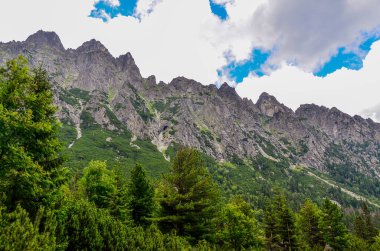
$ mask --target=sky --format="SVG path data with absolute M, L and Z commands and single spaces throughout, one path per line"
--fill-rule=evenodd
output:
M 294 109 L 304 103 L 314 103 L 330 107 L 335 107 L 351 115 L 358 114 L 369 116 L 380 121 L 380 17 L 380 4 L 379 0 L 232 0 L 37 0 L 30 1 L 19 0 L 0 0 L 2 10 L 1 17 L 0 41 L 5 42 L 13 40 L 22 41 L 38 30 L 55 31 L 60 37 L 65 48 L 77 48 L 84 42 L 94 38 L 102 42 L 115 57 L 130 51 L 144 76 L 155 75 L 157 79 L 168 83 L 177 76 L 184 76 L 206 84 L 220 84 L 226 82 L 235 87 L 240 96 L 250 98 L 255 102 L 259 96 L 264 91 L 276 96 L 278 100 Z

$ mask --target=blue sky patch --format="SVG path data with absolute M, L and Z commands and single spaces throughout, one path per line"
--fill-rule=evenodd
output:
M 228 18 L 228 14 L 224 5 L 217 4 L 212 1 L 214 0 L 209 0 L 210 6 L 212 13 L 219 17 L 222 20 L 226 20 Z
M 371 36 L 366 40 L 359 45 L 359 51 L 360 51 L 359 55 L 352 52 L 348 51 L 343 47 L 339 48 L 337 54 L 330 58 L 330 60 L 322 66 L 323 67 L 316 72 L 314 72 L 314 76 L 324 77 L 331 73 L 335 72 L 335 71 L 340 69 L 345 68 L 353 70 L 360 70 L 363 66 L 363 61 L 369 52 L 372 45 L 376 41 L 380 40 L 380 35 L 374 35 L 376 36 Z
M 105 22 L 107 22 L 109 18 L 113 18 L 119 15 L 126 16 L 133 16 L 137 3 L 138 0 L 119 0 L 120 4 L 121 5 L 115 6 L 110 5 L 108 1 L 102 0 L 99 1 L 94 4 L 94 8 L 91 12 L 89 16 L 95 18 L 99 18 L 103 20 Z
M 229 79 L 233 80 L 237 83 L 241 83 L 250 73 L 252 73 L 259 77 L 264 76 L 265 72 L 263 71 L 262 67 L 267 61 L 271 54 L 271 51 L 265 51 L 258 49 L 254 49 L 251 54 L 251 56 L 249 60 L 239 62 L 235 61 L 231 61 L 228 65 L 224 66 L 221 70 L 218 70 L 218 75 L 221 76 L 226 73 Z

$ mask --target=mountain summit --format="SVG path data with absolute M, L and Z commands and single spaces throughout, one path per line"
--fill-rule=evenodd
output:
M 130 144 L 135 145 L 134 140 L 139 139 L 151 142 L 168 160 L 168 151 L 178 145 L 191 146 L 220 161 L 240 160 L 247 163 L 260 157 L 290 167 L 298 166 L 321 172 L 346 181 L 343 175 L 368 177 L 375 180 L 380 178 L 380 125 L 368 119 L 366 120 L 358 116 L 352 117 L 334 108 L 330 109 L 320 106 L 307 104 L 302 106 L 294 112 L 269 94 L 263 93 L 255 104 L 249 100 L 240 98 L 235 89 L 225 83 L 218 89 L 215 85 L 205 86 L 195 81 L 182 77 L 175 78 L 168 84 L 156 83 L 155 77 L 143 78 L 130 52 L 115 59 L 102 44 L 95 40 L 88 41 L 75 50 L 65 50 L 56 33 L 39 31 L 24 42 L 12 42 L 0 44 L 1 59 L 2 63 L 21 54 L 28 58 L 32 66 L 44 65 L 54 78 L 54 91 L 56 103 L 59 107 L 58 115 L 62 123 L 76 128 L 79 141 L 79 132 L 95 126 L 111 132 L 132 134 Z

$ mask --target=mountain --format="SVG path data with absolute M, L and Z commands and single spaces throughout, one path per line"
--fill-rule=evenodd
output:
M 56 104 L 59 108 L 57 114 L 63 125 L 62 133 L 70 159 L 69 164 L 78 168 L 91 158 L 103 158 L 118 166 L 122 166 L 129 161 L 146 163 L 154 176 L 167 169 L 172 152 L 181 145 L 194 147 L 200 150 L 218 166 L 214 171 L 216 175 L 231 193 L 242 191 L 253 193 L 258 189 L 264 189 L 262 184 L 274 185 L 271 180 L 277 180 L 282 187 L 291 186 L 301 194 L 313 195 L 315 189 L 322 191 L 317 197 L 335 193 L 334 198 L 342 204 L 350 200 L 367 199 L 374 205 L 380 204 L 380 125 L 372 120 L 346 114 L 336 109 L 310 104 L 301 105 L 295 112 L 267 93 L 262 93 L 256 104 L 249 100 L 241 97 L 226 82 L 219 88 L 213 85 L 205 85 L 184 77 L 177 77 L 169 83 L 157 82 L 154 76 L 143 78 L 131 54 L 127 53 L 115 59 L 99 41 L 93 40 L 84 43 L 76 49 L 65 49 L 55 32 L 38 31 L 22 42 L 0 43 L 0 62 L 3 63 L 20 55 L 28 59 L 32 67 L 42 66 L 51 74 Z

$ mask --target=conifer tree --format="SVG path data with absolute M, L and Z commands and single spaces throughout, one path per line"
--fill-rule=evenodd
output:
M 14 211 L 9 213 L 6 212 L 5 208 L 0 206 L 0 250 L 55 250 L 57 249 L 55 233 L 57 224 L 56 220 L 52 212 L 46 210 L 41 207 L 36 214 L 35 220 L 31 220 L 27 211 L 18 205 Z
M 0 69 L 0 193 L 6 194 L 6 205 L 9 210 L 14 210 L 18 203 L 30 213 L 35 214 L 40 205 L 47 205 L 53 203 L 60 194 L 58 189 L 64 180 L 64 170 L 61 166 L 63 160 L 60 154 L 61 145 L 57 135 L 60 124 L 54 115 L 57 108 L 53 105 L 53 97 L 47 72 L 40 68 L 30 71 L 24 58 L 20 57 L 16 60 L 9 61 L 6 66 Z
M 130 210 L 129 207 L 130 197 L 129 195 L 127 181 L 122 177 L 120 173 L 116 173 L 115 176 L 116 191 L 114 197 L 113 202 L 111 206 L 111 214 L 121 221 L 125 223 L 129 223 L 131 220 Z
M 154 189 L 147 178 L 144 170 L 142 166 L 137 163 L 131 171 L 131 182 L 129 183 L 129 187 L 128 191 L 130 198 L 130 209 L 133 221 L 136 225 L 140 225 L 145 226 L 150 222 L 149 219 L 152 215 L 154 208 Z
M 272 200 L 267 208 L 265 218 L 265 231 L 267 246 L 267 250 L 297 250 L 298 246 L 298 243 L 296 234 L 295 219 L 293 211 L 289 208 L 286 202 L 285 196 L 277 193 Z
M 281 242 L 279 234 L 277 230 L 277 220 L 278 222 L 277 215 L 277 211 L 275 206 L 274 203 L 271 203 L 267 205 L 264 216 L 264 223 L 265 239 L 267 250 L 271 251 L 274 250 L 279 250 L 280 248 L 280 242 Z
M 206 238 L 210 238 L 210 234 L 214 232 L 215 228 L 212 224 L 218 210 L 219 198 L 219 191 L 217 186 L 213 181 L 206 168 L 198 152 L 192 149 L 186 148 L 178 151 L 172 165 L 170 173 L 164 176 L 159 188 L 159 201 L 161 208 L 160 218 L 157 219 L 162 230 L 166 232 L 175 231 L 181 236 L 187 236 L 192 242 Z
M 299 213 L 298 221 L 298 225 L 300 230 L 301 239 L 311 248 L 315 248 L 317 249 L 323 247 L 324 244 L 322 232 L 320 228 L 319 224 L 321 217 L 321 211 L 316 204 L 314 204 L 310 199 L 306 200 Z
M 325 199 L 322 208 L 322 213 L 320 223 L 320 227 L 323 233 L 324 241 L 325 243 L 335 250 L 343 250 L 347 245 L 348 238 L 346 226 L 342 223 L 343 214 L 340 208 L 334 203 L 328 199 Z

